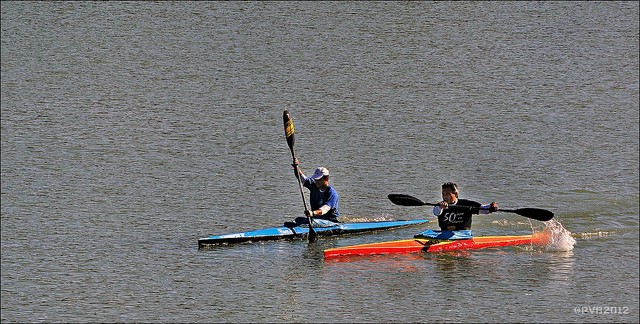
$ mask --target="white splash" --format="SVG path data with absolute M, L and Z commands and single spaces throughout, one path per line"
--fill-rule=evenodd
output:
M 390 215 L 385 214 L 379 215 L 373 215 L 364 217 L 362 216 L 356 216 L 351 214 L 347 214 L 347 215 L 342 214 L 339 219 L 340 221 L 344 223 L 361 222 L 366 222 L 387 221 L 391 221 L 396 220 Z
M 618 234 L 618 232 L 616 231 L 597 231 L 599 232 L 583 233 L 578 233 L 574 234 L 574 237 L 577 237 L 581 239 L 589 239 L 600 238 Z
M 564 228 L 561 223 L 554 219 L 550 220 L 551 221 L 544 222 L 544 228 L 540 231 L 534 230 L 534 235 L 544 239 L 544 250 L 549 251 L 564 252 L 573 250 L 576 240 L 573 238 L 572 233 Z

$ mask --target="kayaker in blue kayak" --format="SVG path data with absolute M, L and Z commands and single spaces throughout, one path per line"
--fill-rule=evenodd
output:
M 442 195 L 443 201 L 433 208 L 433 214 L 438 216 L 438 223 L 442 231 L 446 230 L 450 231 L 471 230 L 472 214 L 488 214 L 499 210 L 499 206 L 495 201 L 490 204 L 484 205 L 474 201 L 459 198 L 459 190 L 457 184 L 453 182 L 447 182 L 442 185 Z
M 310 211 L 305 211 L 305 215 L 310 216 L 315 220 L 326 220 L 337 223 L 340 214 L 338 205 L 339 197 L 337 192 L 329 183 L 329 170 L 324 167 L 318 167 L 311 177 L 306 177 L 300 168 L 298 159 L 295 158 L 293 165 L 297 170 L 303 181 L 303 186 L 310 190 Z M 308 224 L 308 219 L 305 217 L 299 217 L 294 220 L 298 224 Z

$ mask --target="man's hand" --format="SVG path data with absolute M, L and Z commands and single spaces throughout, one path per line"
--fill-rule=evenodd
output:
M 490 205 L 489 210 L 490 213 L 495 212 L 499 210 L 499 206 L 498 205 L 496 202 L 492 202 Z

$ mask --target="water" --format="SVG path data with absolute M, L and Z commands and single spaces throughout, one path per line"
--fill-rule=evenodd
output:
M 436 321 L 485 322 L 638 322 L 638 160 L 638 2 L 442 2 L 327 2 L 177 2 L 2 2 L 2 164 L 2 313 L 2 322 L 413 322 Z M 498 201 L 503 208 L 537 207 L 554 211 L 557 221 L 546 225 L 562 242 L 546 249 L 508 248 L 444 254 L 375 257 L 347 262 L 325 262 L 321 253 L 326 248 L 410 237 L 425 227 L 322 240 L 311 246 L 302 241 L 236 245 L 198 251 L 197 238 L 276 225 L 301 215 L 302 204 L 292 171 L 281 119 L 283 109 L 289 109 L 296 127 L 296 154 L 307 173 L 322 164 L 332 170 L 332 183 L 341 195 L 341 211 L 346 220 L 411 219 L 429 216 L 429 208 L 393 206 L 385 197 L 390 193 L 408 193 L 429 202 L 438 201 L 441 182 L 458 181 L 464 197 L 484 202 Z M 511 235 L 546 229 L 544 224 L 505 212 L 474 219 L 475 235 Z

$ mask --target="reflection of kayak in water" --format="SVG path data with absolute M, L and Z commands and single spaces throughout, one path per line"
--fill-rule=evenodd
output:
M 215 235 L 199 239 L 198 242 L 199 248 L 209 245 L 276 240 L 289 239 L 307 239 L 309 231 L 308 225 L 294 225 L 288 226 L 268 228 L 245 232 L 220 235 Z M 328 222 L 321 224 L 315 224 L 315 219 L 313 227 L 319 237 L 326 236 L 344 235 L 362 233 L 372 232 L 422 224 L 428 222 L 425 218 L 418 220 L 406 220 L 384 221 L 365 222 L 343 223 L 336 223 Z
M 445 231 L 448 232 L 453 232 L 455 236 L 443 235 L 438 235 L 441 237 L 429 237 L 418 235 L 414 239 L 410 239 L 372 243 L 340 247 L 328 249 L 324 251 L 324 257 L 329 258 L 341 256 L 362 255 L 401 254 L 428 252 L 433 253 L 438 252 L 468 250 L 489 248 L 522 245 L 545 245 L 548 241 L 548 235 L 542 233 L 538 233 L 526 235 L 506 236 L 486 236 L 470 237 L 464 238 L 464 233 L 458 233 L 471 231 Z M 435 233 L 439 232 L 431 231 Z

